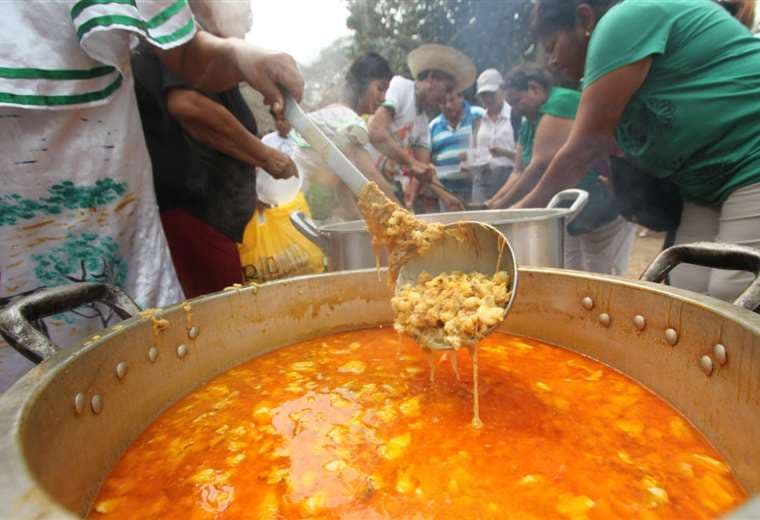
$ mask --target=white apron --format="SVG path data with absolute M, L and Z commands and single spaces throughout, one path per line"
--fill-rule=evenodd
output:
M 183 298 L 158 215 L 149 160 L 136 103 L 128 58 L 137 34 L 166 49 L 186 42 L 194 35 L 195 24 L 185 0 L 126 0 L 114 3 L 66 0 L 54 2 L 13 2 L 4 4 L 0 25 L 0 306 L 34 290 L 80 281 L 100 281 L 120 286 L 143 307 L 165 306 Z M 106 307 L 92 305 L 45 320 L 53 341 L 64 346 L 110 324 L 115 318 Z

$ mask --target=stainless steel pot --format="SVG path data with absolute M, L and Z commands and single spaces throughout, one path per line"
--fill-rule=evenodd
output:
M 33 333 L 28 321 L 95 298 L 128 313 L 135 309 L 118 294 L 101 286 L 84 285 L 85 292 L 64 288 L 65 302 L 58 302 L 60 290 L 18 303 L 0 314 L 0 329 L 17 348 L 29 348 L 45 359 L 0 398 L 0 518 L 68 518 L 86 513 L 98 488 L 114 462 L 149 423 L 171 404 L 201 383 L 249 359 L 288 344 L 337 332 L 386 324 L 393 319 L 389 301 L 393 289 L 373 269 L 298 278 L 193 299 L 189 315 L 180 304 L 160 312 L 170 325 L 156 336 L 150 319 L 136 316 L 108 330 L 98 338 L 51 354 L 45 339 Z M 636 379 L 678 408 L 724 456 L 749 494 L 760 492 L 760 316 L 743 308 L 692 293 L 644 282 L 544 268 L 523 268 L 515 305 L 502 327 L 503 331 L 557 344 L 600 361 Z M 745 268 L 760 267 L 760 253 L 734 248 Z M 738 518 L 757 518 L 758 509 L 750 510 Z M 757 280 L 745 297 L 756 295 L 760 284 Z
M 576 189 L 569 189 L 557 194 L 544 209 L 469 211 L 419 215 L 420 220 L 447 224 L 462 221 L 472 221 L 486 223 L 495 227 L 507 237 L 516 253 L 518 264 L 548 267 L 564 267 L 564 234 L 566 226 L 585 206 L 588 201 L 588 192 Z M 291 215 L 291 221 L 299 231 L 323 250 L 326 256 L 328 271 L 356 270 L 375 267 L 376 261 L 364 220 L 317 226 L 302 213 L 297 212 Z M 571 201 L 570 208 L 559 207 Z M 387 265 L 384 255 L 381 259 L 381 265 Z

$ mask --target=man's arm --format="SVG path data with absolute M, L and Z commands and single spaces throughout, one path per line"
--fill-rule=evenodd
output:
M 350 145 L 343 151 L 346 155 L 355 165 L 370 181 L 375 182 L 382 191 L 393 201 L 398 201 L 392 186 L 381 172 L 376 168 L 371 156 L 363 146 L 355 145 Z
M 567 140 L 573 127 L 573 120 L 544 114 L 537 128 L 535 137 L 531 162 L 517 178 L 510 188 L 501 195 L 499 199 L 494 201 L 495 207 L 506 208 L 518 201 L 535 187 L 551 162 Z
M 201 30 L 186 44 L 166 51 L 154 48 L 156 53 L 169 70 L 200 90 L 215 92 L 227 90 L 244 81 L 264 95 L 266 105 L 271 105 L 275 112 L 281 112 L 283 105 L 282 88 L 288 91 L 296 100 L 300 101 L 303 93 L 304 81 L 293 58 L 289 55 L 261 48 L 236 38 L 220 38 Z
M 370 119 L 368 127 L 370 142 L 381 154 L 406 167 L 411 167 L 413 160 L 412 156 L 392 137 L 390 130 L 394 116 L 394 110 L 388 107 L 381 106 Z
M 552 161 L 536 187 L 513 207 L 519 208 L 528 207 L 542 207 L 560 190 L 573 186 L 584 176 L 595 160 L 608 154 L 613 133 L 627 104 L 645 81 L 651 65 L 651 58 L 649 57 L 634 63 L 624 66 L 600 78 L 584 90 L 573 129 L 568 140 Z
M 297 175 L 297 170 L 294 164 L 286 154 L 265 145 L 255 136 L 247 130 L 227 108 L 198 92 L 182 88 L 173 88 L 167 92 L 167 106 L 170 113 L 188 134 L 201 143 L 252 166 L 263 168 L 275 178 L 287 178 Z

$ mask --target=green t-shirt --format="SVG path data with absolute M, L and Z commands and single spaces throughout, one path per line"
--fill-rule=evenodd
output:
M 742 186 L 760 182 L 760 41 L 713 0 L 624 0 L 602 17 L 591 38 L 585 66 L 584 88 L 612 71 L 651 56 L 652 64 L 647 78 L 626 107 L 616 132 L 616 139 L 631 160 L 644 171 L 661 178 L 669 177 L 678 185 L 687 200 L 703 204 L 720 204 L 732 191 Z
M 579 234 L 594 230 L 615 219 L 618 214 L 612 198 L 607 187 L 603 185 L 599 179 L 599 174 L 595 169 L 591 169 L 575 187 L 589 192 L 590 198 L 586 207 L 581 213 L 568 227 L 568 231 L 572 234 Z M 580 101 L 580 92 L 573 90 L 554 86 L 550 91 L 548 98 L 539 109 L 539 116 L 536 121 L 523 120 L 518 136 L 518 142 L 522 147 L 523 168 L 527 167 L 532 159 L 534 142 L 536 130 L 541 119 L 545 115 L 574 120 Z
M 530 164 L 532 158 L 535 133 L 542 116 L 546 114 L 557 117 L 574 120 L 580 100 L 580 92 L 573 90 L 559 87 L 555 87 L 550 90 L 548 98 L 539 109 L 539 116 L 535 122 L 524 119 L 519 131 L 518 138 L 518 143 L 523 147 L 522 157 L 524 169 Z

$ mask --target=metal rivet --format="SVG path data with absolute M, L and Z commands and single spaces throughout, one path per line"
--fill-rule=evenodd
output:
M 644 316 L 640 315 L 636 315 L 633 319 L 633 323 L 636 328 L 640 331 L 643 331 L 646 327 L 646 320 Z
M 592 310 L 594 307 L 594 303 L 592 299 L 592 298 L 587 296 L 582 299 L 582 304 L 584 308 L 588 310 Z
M 83 393 L 77 393 L 75 396 L 74 400 L 74 404 L 75 410 L 77 414 L 81 414 L 84 410 L 85 404 L 85 397 Z
M 678 334 L 676 330 L 672 328 L 669 328 L 665 330 L 665 338 L 668 343 L 672 346 L 674 346 L 678 343 L 679 339 Z
M 96 394 L 92 397 L 91 401 L 91 405 L 92 411 L 96 414 L 100 414 L 102 410 L 103 406 L 103 400 L 101 396 Z
M 611 323 L 611 319 L 610 315 L 606 313 L 601 313 L 598 318 L 600 323 L 605 327 L 609 327 Z
M 721 366 L 726 364 L 727 360 L 727 352 L 725 346 L 721 344 L 716 344 L 713 349 L 715 359 Z
M 158 349 L 155 347 L 151 347 L 148 352 L 148 357 L 151 362 L 155 362 L 158 356 Z
M 713 361 L 709 356 L 705 355 L 700 358 L 699 364 L 702 371 L 708 376 L 712 375 L 713 369 Z
M 187 345 L 183 344 L 182 344 L 177 347 L 177 355 L 179 359 L 183 358 L 187 355 L 188 351 Z
M 119 362 L 116 367 L 116 375 L 118 379 L 123 380 L 126 375 L 128 367 L 126 363 L 127 362 Z
M 199 328 L 196 326 L 192 326 L 188 331 L 188 337 L 191 339 L 195 339 L 198 337 L 199 333 Z

